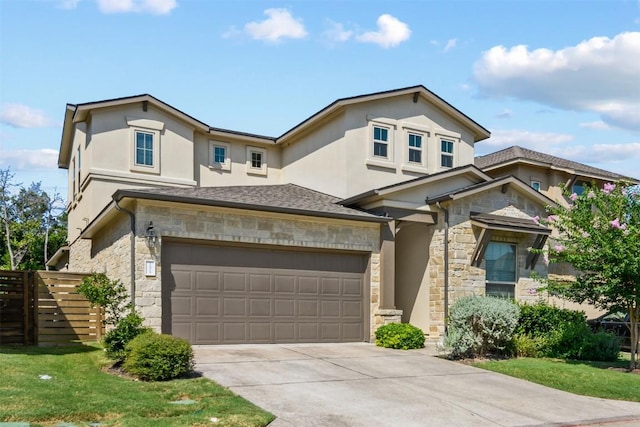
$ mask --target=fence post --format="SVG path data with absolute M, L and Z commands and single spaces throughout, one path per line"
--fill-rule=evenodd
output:
M 32 341 L 34 345 L 39 345 L 39 286 L 38 281 L 37 272 L 31 272 L 31 285 L 32 311 L 32 315 L 31 317 L 33 321 L 32 330 Z

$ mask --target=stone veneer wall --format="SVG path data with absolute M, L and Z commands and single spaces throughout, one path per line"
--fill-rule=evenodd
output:
M 469 217 L 471 211 L 524 218 L 531 218 L 537 215 L 544 216 L 544 206 L 536 203 L 510 188 L 504 195 L 499 188 L 451 202 L 444 206 L 449 209 L 449 307 L 458 297 L 485 294 L 485 279 L 484 260 L 479 268 L 471 266 L 470 262 L 480 233 L 479 227 L 472 227 Z M 432 283 L 430 290 L 430 319 L 429 340 L 440 341 L 444 333 L 445 320 L 444 315 L 444 215 L 439 215 L 438 223 L 430 245 L 429 277 Z M 525 269 L 528 248 L 532 246 L 536 235 L 519 233 L 495 232 L 491 240 L 516 243 L 518 274 L 516 286 L 516 299 L 522 301 L 535 301 L 541 298 L 536 289 L 543 285 L 529 278 L 531 271 Z M 541 256 L 535 270 L 542 276 L 547 275 L 547 268 Z
M 135 209 L 136 217 L 136 306 L 145 320 L 145 324 L 159 331 L 162 317 L 161 308 L 161 241 L 152 250 L 146 246 L 144 236 L 148 222 L 152 220 L 157 233 L 163 238 L 181 238 L 225 242 L 325 249 L 361 251 L 371 253 L 369 270 L 370 304 L 371 317 L 369 321 L 371 337 L 379 323 L 374 314 L 378 311 L 380 288 L 380 268 L 379 251 L 380 229 L 378 223 L 326 219 L 243 210 L 140 201 Z M 89 240 L 77 240 L 70 248 L 70 271 L 104 271 L 113 279 L 121 279 L 128 287 L 130 280 L 129 259 L 129 217 L 123 214 L 93 239 L 93 248 Z M 155 259 L 157 266 L 156 277 L 145 277 L 144 260 Z

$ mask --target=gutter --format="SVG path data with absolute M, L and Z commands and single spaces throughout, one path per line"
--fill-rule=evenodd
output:
M 449 210 L 442 207 L 439 200 L 436 205 L 444 214 L 444 309 L 445 331 L 445 336 L 448 332 L 447 320 L 448 318 L 449 294 L 449 256 L 448 252 L 449 246 L 448 242 L 449 238 Z
M 135 230 L 136 222 L 134 213 L 118 205 L 118 200 L 113 196 L 112 196 L 115 206 L 118 211 L 129 215 L 131 221 L 130 238 L 130 278 L 131 306 L 130 308 L 132 312 L 135 310 L 135 294 L 136 290 L 135 273 Z

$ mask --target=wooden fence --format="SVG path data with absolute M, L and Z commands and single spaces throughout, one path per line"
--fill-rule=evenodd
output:
M 88 274 L 46 271 L 25 272 L 19 271 L 0 271 L 0 344 L 49 345 L 66 345 L 79 342 L 100 340 L 103 333 L 101 309 L 92 306 L 77 290 L 82 280 Z

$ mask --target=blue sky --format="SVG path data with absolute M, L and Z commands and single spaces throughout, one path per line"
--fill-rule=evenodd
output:
M 114 0 L 0 0 L 0 168 L 10 167 L 20 182 L 42 181 L 44 189 L 66 195 L 66 172 L 56 167 L 65 103 L 80 103 L 144 93 L 150 94 L 213 126 L 276 137 L 336 99 L 419 84 L 424 85 L 491 131 L 493 137 L 476 145 L 476 154 L 486 154 L 515 144 L 640 178 L 640 2 L 636 0 L 579 1 L 294 1 Z

